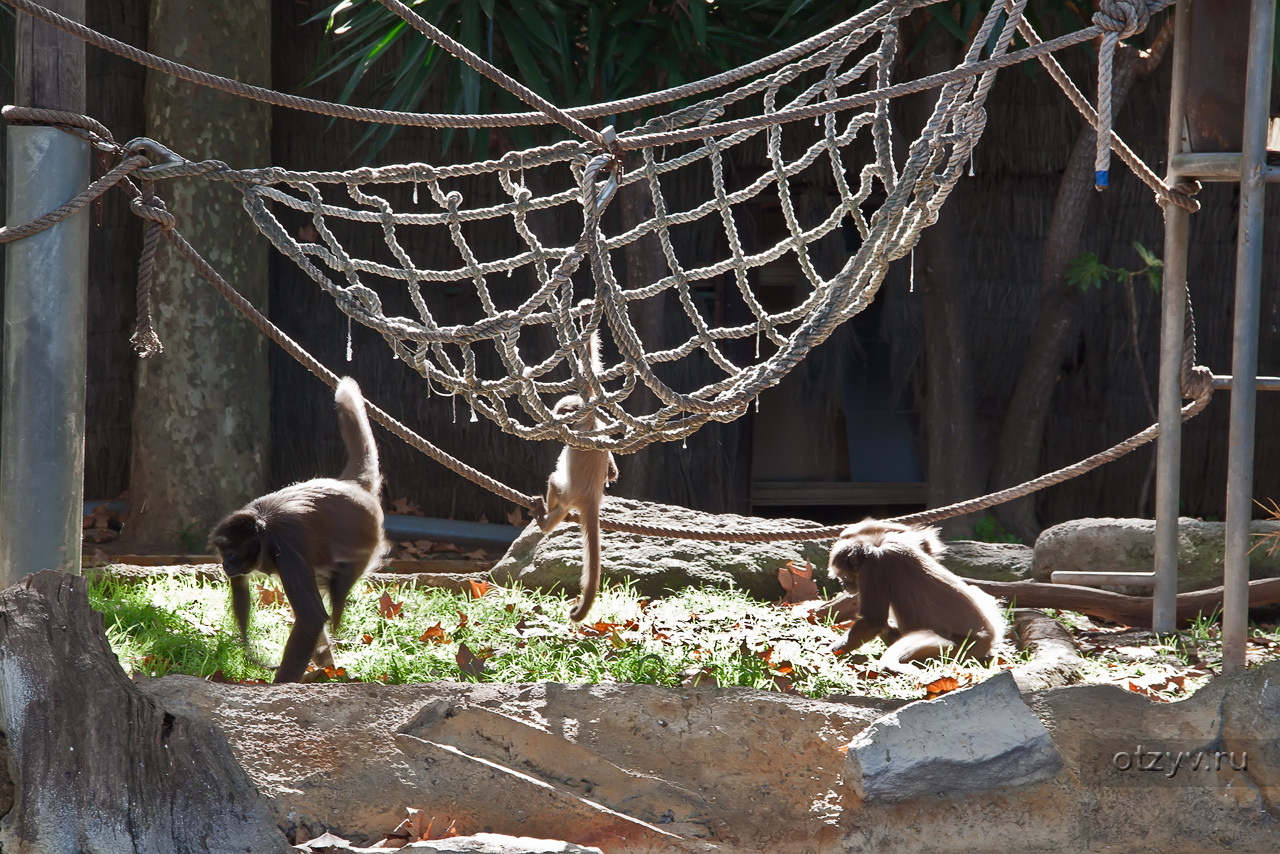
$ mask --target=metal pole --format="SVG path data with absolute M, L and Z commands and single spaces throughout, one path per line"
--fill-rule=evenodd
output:
M 1189 212 L 1173 204 L 1167 204 L 1164 211 L 1165 225 L 1163 269 L 1161 341 L 1158 414 L 1160 429 L 1157 447 L 1156 514 L 1152 626 L 1157 633 L 1170 633 L 1176 629 L 1176 599 L 1181 437 L 1181 403 L 1180 375 L 1186 303 L 1186 279 Z M 1175 156 L 1184 149 L 1183 132 L 1185 118 L 1192 0 L 1180 0 L 1176 7 L 1174 36 L 1166 182 L 1173 185 L 1179 178 L 1173 166 Z
M 1237 256 L 1229 443 L 1224 574 L 1223 636 L 1223 671 L 1228 672 L 1244 668 L 1248 610 L 1248 559 L 1253 496 L 1253 469 L 1259 315 L 1265 191 L 1266 136 L 1268 127 L 1275 0 L 1253 0 L 1250 21 Z
M 0 386 L 3 403 L 0 440 L 0 585 L 11 586 L 25 575 L 48 567 L 79 574 L 84 452 L 88 236 L 89 214 L 84 211 L 38 235 L 9 245 L 6 252 L 3 369 Z M 9 127 L 7 223 L 20 224 L 65 203 L 89 183 L 88 145 L 83 141 L 51 128 Z M 17 28 L 16 101 L 26 106 L 84 111 L 84 45 L 77 40 L 20 14 Z M 48 5 L 76 20 L 84 20 L 84 0 L 56 0 Z

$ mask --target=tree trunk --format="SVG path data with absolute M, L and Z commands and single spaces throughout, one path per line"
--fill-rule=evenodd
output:
M 1090 201 L 1094 196 L 1095 131 L 1085 124 L 1077 136 L 1060 183 L 1046 244 L 1041 277 L 1041 303 L 1029 350 L 1008 405 L 989 480 L 990 489 L 997 490 L 1022 483 L 1038 475 L 1045 426 L 1061 367 L 1076 343 L 1080 329 L 1080 290 L 1066 281 L 1067 265 L 1080 253 L 1080 239 Z M 1157 37 L 1149 54 L 1121 45 L 1116 58 L 1112 99 L 1113 114 L 1120 110 L 1136 79 L 1157 67 L 1167 47 L 1171 32 L 1170 20 Z M 1006 529 L 1029 541 L 1040 531 L 1032 496 L 1005 504 L 994 511 Z
M 924 231 L 910 259 L 921 301 L 925 347 L 925 419 L 927 506 L 938 507 L 980 494 L 983 483 L 975 405 L 976 396 L 970 344 L 963 245 L 957 235 L 957 214 L 954 202 L 943 207 L 937 222 Z M 913 76 L 930 74 L 955 67 L 962 47 L 949 34 L 938 32 L 925 47 Z M 934 90 L 904 103 L 908 129 L 922 127 L 938 98 Z M 970 516 L 947 519 L 942 526 L 946 535 L 968 533 L 972 523 Z
M 264 491 L 268 427 L 267 343 L 163 240 L 155 261 L 156 328 L 165 350 L 138 365 L 130 487 L 131 513 L 124 535 L 133 548 L 167 547 L 187 551 L 203 550 L 206 533 L 220 516 Z M 147 121 L 151 136 L 190 160 L 216 158 L 235 165 L 264 166 L 270 158 L 269 107 L 152 73 L 147 82 Z M 153 0 L 148 42 L 152 51 L 205 70 L 255 84 L 270 84 L 269 36 L 270 5 L 264 0 L 198 3 Z M 268 245 L 249 221 L 233 189 L 195 178 L 160 183 L 156 190 L 176 216 L 178 229 L 236 288 L 265 313 L 268 288 Z
M 921 256 L 916 272 L 916 283 L 921 292 L 926 358 L 927 503 L 933 508 L 979 495 L 982 487 L 982 480 L 975 406 L 976 393 L 970 347 L 966 292 L 966 283 L 956 261 L 962 254 L 956 235 L 955 208 L 944 208 L 936 224 L 923 233 L 917 250 Z M 973 514 L 948 519 L 941 525 L 945 535 L 967 534 L 972 525 Z
M 123 673 L 106 639 L 102 616 L 89 608 L 86 579 L 44 570 L 0 593 L 0 727 L 4 761 L 0 768 L 0 809 L 5 815 L 0 842 L 5 851 L 57 854 L 79 852 L 282 852 L 290 850 L 261 797 L 233 755 L 224 735 L 213 725 L 168 713 L 136 688 Z
M 625 495 L 642 500 L 668 502 L 672 500 L 672 491 L 668 488 L 672 473 L 671 466 L 679 464 L 670 443 L 655 443 L 634 454 L 622 455 L 619 459 L 620 471 L 619 486 Z M 652 233 L 626 247 L 624 251 L 627 287 L 632 288 L 653 282 L 668 273 L 658 236 Z M 667 301 L 665 291 L 655 297 L 627 305 L 631 319 L 647 352 L 661 349 L 665 342 L 662 334 Z M 624 231 L 654 216 L 655 210 L 647 180 L 622 187 L 618 198 Z M 658 399 L 647 386 L 639 384 L 628 400 L 628 411 L 637 416 L 654 413 L 660 406 Z M 631 168 L 641 168 L 637 163 Z

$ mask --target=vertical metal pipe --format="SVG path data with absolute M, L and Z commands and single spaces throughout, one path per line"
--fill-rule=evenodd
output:
M 1268 126 L 1275 0 L 1253 0 L 1250 23 L 1237 255 L 1229 443 L 1224 574 L 1223 639 L 1223 671 L 1227 672 L 1244 668 L 1248 609 L 1248 558 L 1253 496 L 1253 470 L 1259 314 L 1265 190 L 1266 135 Z
M 9 244 L 6 251 L 3 369 L 0 391 L 4 399 L 0 439 L 0 584 L 7 588 L 27 574 L 48 568 L 79 574 L 83 485 L 89 212 L 85 211 L 35 236 Z M 62 205 L 89 183 L 88 144 L 82 140 L 52 128 L 11 126 L 9 132 L 7 223 L 21 224 Z
M 1176 629 L 1176 602 L 1178 526 L 1180 497 L 1181 403 L 1180 375 L 1186 301 L 1186 279 L 1189 212 L 1169 203 L 1164 209 L 1165 227 L 1163 266 L 1161 341 L 1158 414 L 1160 429 L 1157 447 L 1156 513 L 1153 607 L 1153 628 L 1158 633 L 1169 633 Z M 1175 184 L 1179 177 L 1173 170 L 1174 156 L 1184 150 L 1183 133 L 1190 48 L 1190 25 L 1192 0 L 1182 0 L 1176 5 L 1168 136 L 1167 183 Z

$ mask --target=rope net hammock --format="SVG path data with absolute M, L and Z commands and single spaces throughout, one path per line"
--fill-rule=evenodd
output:
M 152 178 L 199 174 L 236 185 L 252 218 L 268 239 L 328 293 L 349 318 L 380 333 L 397 357 L 423 375 L 432 391 L 463 397 L 473 412 L 515 436 L 625 452 L 688 436 L 708 421 L 732 421 L 874 297 L 891 262 L 910 252 L 957 182 L 985 126 L 984 103 L 1026 3 L 996 4 L 978 31 L 961 72 L 942 87 L 935 108 L 899 163 L 895 158 L 887 92 L 903 17 L 922 2 L 884 2 L 788 51 L 689 87 L 575 112 L 582 116 L 613 115 L 696 93 L 699 99 L 623 133 L 591 131 L 570 111 L 449 118 L 451 124 L 479 127 L 559 121 L 581 137 L 463 165 L 407 164 L 342 171 L 232 170 L 216 160 L 192 164 L 177 158 L 142 171 Z M 617 274 L 629 248 L 643 239 L 657 240 L 665 268 L 656 281 L 630 282 Z M 766 199 L 780 208 L 784 235 L 771 246 L 751 249 L 740 224 Z M 782 263 L 796 277 L 798 298 L 784 308 L 765 307 L 756 285 L 763 266 Z M 554 420 L 550 408 L 557 395 L 579 393 L 607 426 L 589 433 Z M 531 218 L 568 209 L 582 226 L 572 245 L 550 245 L 535 233 Z M 742 323 L 717 325 L 698 289 L 718 281 L 747 307 Z M 682 229 L 710 224 L 718 232 L 716 258 L 706 264 L 682 261 Z M 750 143 L 764 146 L 766 167 L 758 177 L 735 185 L 725 166 L 732 150 Z M 475 291 L 473 320 L 444 325 L 433 306 L 445 289 Z M 639 191 L 652 202 L 652 214 L 625 227 L 603 216 L 611 199 Z M 841 230 L 857 229 L 861 246 L 838 269 L 825 271 L 814 251 L 825 241 L 843 240 Z M 800 209 L 792 184 L 819 169 L 833 190 L 823 210 Z M 357 258 L 339 241 L 337 223 L 380 231 L 384 250 Z M 666 345 L 650 350 L 638 318 L 646 302 L 665 294 L 670 308 L 661 319 Z M 695 357 L 715 369 L 713 379 L 678 388 L 658 366 Z M 482 257 L 475 236 L 503 228 L 517 236 L 520 251 L 501 257 Z M 405 249 L 444 240 L 454 248 L 456 267 L 430 269 Z M 676 181 L 695 182 L 706 201 L 674 210 L 663 190 Z M 470 203 L 459 187 L 478 176 L 497 182 L 498 202 Z M 589 338 L 600 330 L 616 351 L 598 374 L 590 367 Z M 520 300 L 505 304 L 492 283 L 517 274 L 529 283 Z M 276 216 L 280 207 L 301 213 L 313 228 L 290 232 Z M 413 316 L 386 311 L 388 288 L 402 289 Z M 647 415 L 629 405 L 642 387 L 651 398 Z M 574 280 L 589 279 L 589 299 L 575 299 Z M 413 197 L 398 211 L 388 198 Z M 412 21 L 414 12 L 385 3 Z

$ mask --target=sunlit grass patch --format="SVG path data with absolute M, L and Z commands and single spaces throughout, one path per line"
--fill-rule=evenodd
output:
M 626 585 L 605 586 L 587 622 L 575 625 L 567 617 L 569 600 L 561 595 L 481 585 L 471 593 L 458 594 L 443 589 L 363 583 L 357 586 L 333 646 L 339 672 L 319 677 L 406 684 L 451 679 L 492 681 L 582 683 L 627 682 L 662 685 L 743 686 L 815 696 L 854 694 L 916 698 L 925 695 L 925 685 L 941 676 L 952 676 L 963 686 L 1009 663 L 940 662 L 915 675 L 882 674 L 874 668 L 882 643 L 869 644 L 857 654 L 835 657 L 829 648 L 841 633 L 800 607 L 762 603 L 733 588 L 691 588 L 650 601 Z M 173 672 L 233 681 L 270 680 L 272 673 L 251 660 L 278 661 L 292 623 L 292 614 L 273 580 L 262 579 L 250 629 L 251 658 L 238 642 L 225 585 L 187 577 L 157 578 L 144 584 L 115 581 L 105 574 L 91 585 L 91 602 L 104 613 L 109 639 L 125 670 L 158 677 Z

